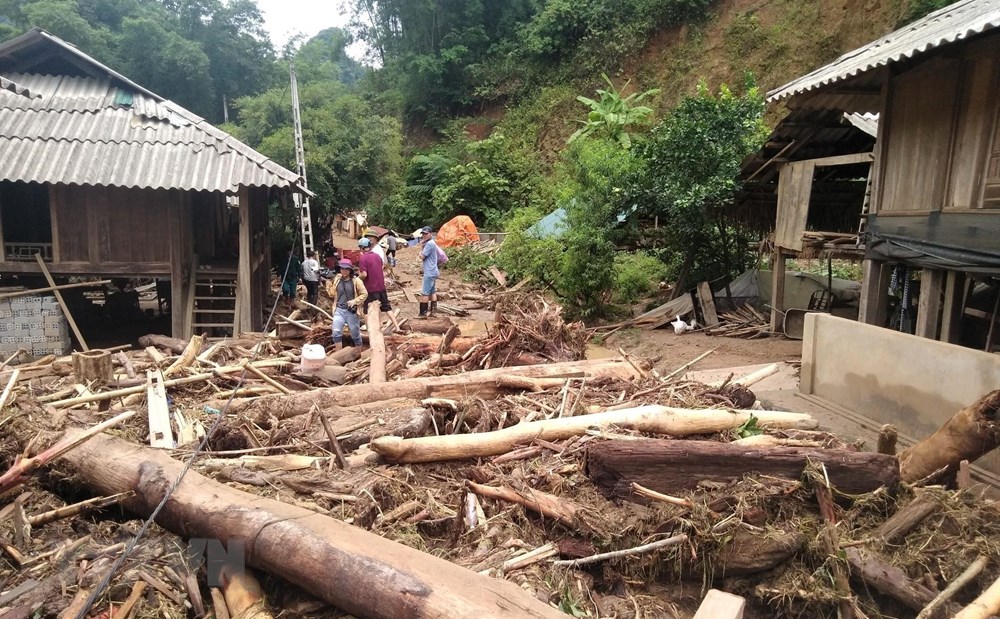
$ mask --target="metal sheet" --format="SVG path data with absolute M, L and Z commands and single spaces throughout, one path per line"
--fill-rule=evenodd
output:
M 768 93 L 768 101 L 777 101 L 857 76 L 882 66 L 908 59 L 937 48 L 1000 27 L 1000 0 L 964 0 L 934 12 L 904 27 L 859 48 L 845 54 L 833 62 Z

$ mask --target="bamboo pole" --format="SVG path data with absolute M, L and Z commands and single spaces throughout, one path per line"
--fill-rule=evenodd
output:
M 137 386 L 125 388 L 58 401 L 51 403 L 57 408 L 66 408 L 81 404 L 110 400 L 129 395 L 144 393 L 146 389 L 145 384 Z M 244 370 L 244 365 L 218 367 L 211 372 L 196 374 L 190 376 L 167 380 L 163 382 L 164 388 L 205 381 L 219 375 L 238 373 Z M 255 362 L 249 365 L 256 368 L 281 366 L 291 362 L 285 359 L 275 359 Z
M 65 315 L 66 318 L 84 352 L 91 350 L 82 335 L 64 300 L 60 291 L 46 265 L 40 253 L 34 256 L 35 257 L 41 271 L 52 289 L 52 291 Z
M 970 604 L 952 618 L 954 619 L 985 619 L 1000 612 L 1000 578 L 999 578 L 991 584 L 989 588 L 985 591 Z
M 519 445 L 527 444 L 536 439 L 555 441 L 583 434 L 594 427 L 620 426 L 640 431 L 679 436 L 713 433 L 736 428 L 754 416 L 763 427 L 809 429 L 817 427 L 817 421 L 808 414 L 773 411 L 732 411 L 720 409 L 695 410 L 652 405 L 614 411 L 524 423 L 491 432 L 406 439 L 390 436 L 376 438 L 371 444 L 371 449 L 389 460 L 404 463 L 431 462 L 500 455 Z

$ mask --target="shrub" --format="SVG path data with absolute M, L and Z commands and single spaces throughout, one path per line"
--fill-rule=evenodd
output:
M 666 276 L 668 267 L 658 258 L 642 252 L 618 252 L 614 258 L 615 293 L 614 298 L 617 303 L 631 306 L 658 288 L 658 283 Z

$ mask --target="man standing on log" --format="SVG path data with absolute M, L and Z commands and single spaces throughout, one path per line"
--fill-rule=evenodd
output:
M 421 252 L 423 277 L 421 299 L 419 306 L 419 317 L 432 317 L 437 307 L 436 281 L 439 276 L 438 259 L 438 247 L 432 236 L 432 229 L 428 226 L 421 228 L 421 241 L 422 247 Z
M 345 259 L 338 262 L 339 274 L 327 283 L 326 288 L 328 294 L 333 301 L 334 311 L 332 326 L 332 336 L 335 347 L 341 347 L 345 323 L 348 327 L 355 347 L 361 347 L 363 343 L 361 338 L 360 325 L 358 314 L 358 306 L 364 303 L 367 296 L 367 291 L 361 279 L 354 272 L 354 265 L 350 260 Z
M 306 259 L 302 264 L 302 278 L 307 290 L 307 301 L 312 304 L 317 304 L 318 296 L 320 273 L 320 265 L 316 258 L 316 252 L 313 250 L 308 250 Z

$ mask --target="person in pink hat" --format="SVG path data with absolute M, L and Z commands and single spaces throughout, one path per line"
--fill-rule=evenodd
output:
M 335 347 L 341 347 L 344 325 L 348 326 L 354 345 L 358 347 L 362 346 L 362 342 L 358 309 L 365 301 L 367 297 L 367 291 L 360 277 L 356 274 L 353 263 L 348 258 L 338 262 L 339 272 L 332 280 L 327 281 L 326 289 L 333 302 L 333 309 L 332 336 Z

